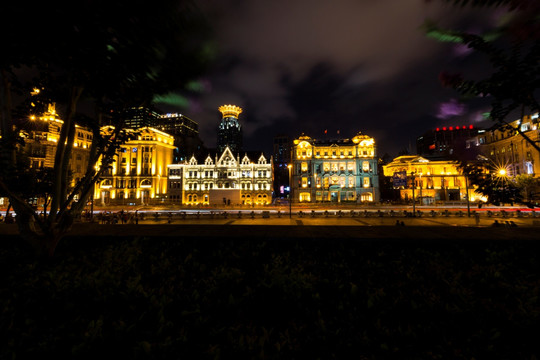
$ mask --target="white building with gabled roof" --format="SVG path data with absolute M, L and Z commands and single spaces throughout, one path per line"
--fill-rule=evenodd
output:
M 271 203 L 272 197 L 272 159 L 265 157 L 263 153 L 255 154 L 246 152 L 242 157 L 239 155 L 235 156 L 228 146 L 221 153 L 209 154 L 204 158 L 198 159 L 194 156 L 184 163 L 168 165 L 168 199 L 171 204 L 234 206 L 239 205 L 266 205 Z

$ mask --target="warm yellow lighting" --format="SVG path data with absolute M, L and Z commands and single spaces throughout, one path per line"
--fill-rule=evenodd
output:
M 217 109 L 221 112 L 224 118 L 225 117 L 230 116 L 238 118 L 239 114 L 243 111 L 242 108 L 239 107 L 235 105 L 222 105 Z
M 500 176 L 505 176 L 507 174 L 506 169 L 502 168 L 498 170 L 499 177 Z

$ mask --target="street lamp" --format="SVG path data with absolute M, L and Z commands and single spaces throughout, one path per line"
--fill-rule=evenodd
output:
M 467 215 L 469 218 L 471 214 L 470 209 L 469 189 L 468 184 L 468 178 L 466 174 L 465 173 L 464 179 L 465 177 L 465 188 L 466 192 L 467 210 Z
M 292 165 L 290 164 L 286 167 L 288 167 L 289 175 L 289 217 L 292 218 Z
M 412 216 L 414 217 L 416 216 L 415 203 L 415 172 L 411 172 L 412 180 L 412 196 L 413 208 L 413 212 Z

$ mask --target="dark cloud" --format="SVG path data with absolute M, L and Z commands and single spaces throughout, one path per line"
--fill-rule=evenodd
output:
M 186 114 L 199 122 L 203 139 L 208 146 L 215 146 L 217 124 L 221 118 L 217 106 L 229 103 L 244 107 L 240 119 L 244 127 L 244 143 L 249 150 L 271 150 L 272 136 L 284 132 L 294 137 L 303 132 L 314 137 L 320 137 L 327 128 L 328 135 L 348 137 L 360 131 L 375 137 L 381 152 L 397 153 L 425 131 L 440 125 L 442 121 L 462 121 L 469 116 L 477 119 L 486 106 L 485 101 L 469 107 L 461 113 L 448 119 L 437 118 L 441 105 L 458 95 L 452 90 L 443 88 L 438 82 L 438 73 L 447 68 L 480 68 L 481 61 L 465 51 L 427 38 L 420 27 L 428 17 L 445 26 L 463 26 L 468 21 L 478 26 L 493 19 L 490 13 L 477 13 L 423 0 L 272 0 L 203 0 L 201 6 L 216 30 L 219 58 L 205 81 L 207 91 L 190 102 L 191 106 L 185 110 Z

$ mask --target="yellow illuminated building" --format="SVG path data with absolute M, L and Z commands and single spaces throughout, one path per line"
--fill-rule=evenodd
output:
M 242 113 L 243 109 L 235 105 L 223 105 L 218 108 L 218 109 L 222 114 L 224 118 L 229 117 L 231 117 L 238 118 L 240 113 Z
M 32 168 L 54 168 L 55 156 L 58 141 L 60 137 L 60 133 L 64 122 L 59 117 L 54 104 L 50 104 L 47 111 L 40 116 L 31 116 L 28 128 L 20 134 L 25 140 L 24 151 L 29 159 L 29 166 Z M 75 136 L 71 153 L 70 168 L 72 176 L 72 187 L 85 173 L 88 165 L 89 157 L 89 153 L 93 136 L 91 130 L 76 125 L 75 132 Z
M 328 202 L 341 203 L 346 202 L 359 203 L 364 202 L 368 203 L 379 201 L 380 194 L 375 142 L 372 137 L 359 133 L 351 139 L 325 140 L 317 140 L 304 135 L 293 141 L 291 177 L 291 193 L 295 202 Z
M 400 186 L 400 195 L 403 200 L 408 200 L 413 198 L 413 189 L 412 185 L 414 180 L 415 200 L 426 205 L 442 201 L 466 201 L 468 196 L 471 202 L 487 201 L 482 195 L 475 192 L 473 187 L 469 185 L 466 178 L 458 167 L 459 162 L 446 160 L 440 161 L 432 161 L 417 155 L 407 155 L 398 157 L 388 164 L 383 166 L 384 176 L 393 177 L 403 174 L 407 180 L 405 186 Z
M 530 175 L 538 177 L 540 173 L 540 154 L 520 133 L 520 132 L 539 145 L 540 139 L 539 113 L 525 116 L 521 119 L 510 122 L 508 126 L 500 127 L 496 127 L 485 131 L 477 137 L 482 153 L 490 160 L 494 167 L 505 167 L 509 177 L 513 177 L 522 174 Z
M 120 146 L 111 168 L 104 173 L 100 181 L 95 185 L 94 200 L 103 205 L 111 204 L 120 205 L 153 204 L 163 202 L 166 197 L 167 189 L 167 165 L 171 163 L 173 158 L 174 140 L 173 136 L 154 128 L 145 127 L 137 129 L 126 129 L 132 139 Z M 102 134 L 110 134 L 115 129 L 111 125 L 101 128 Z

